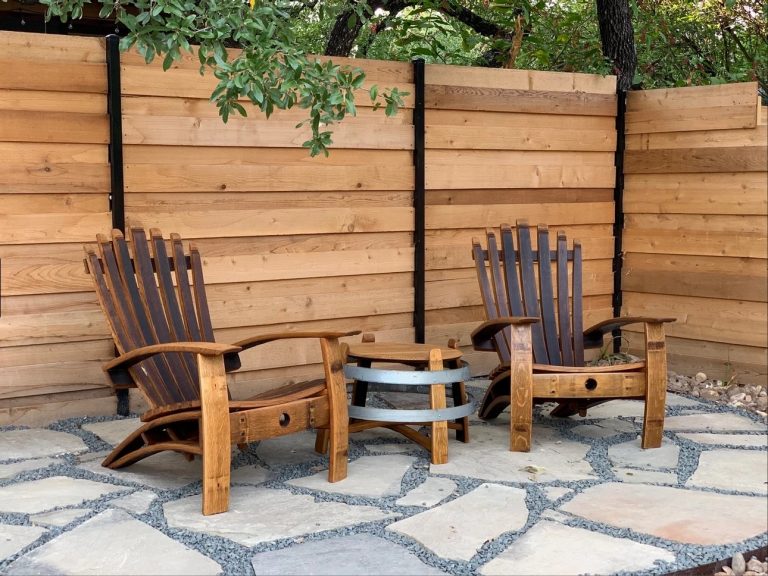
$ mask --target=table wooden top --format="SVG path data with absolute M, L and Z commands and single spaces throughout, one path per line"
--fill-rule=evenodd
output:
M 357 343 L 349 345 L 348 357 L 353 360 L 363 359 L 373 361 L 408 362 L 428 362 L 430 350 L 439 349 L 444 361 L 459 359 L 462 355 L 460 350 L 428 344 L 372 342 L 374 343 Z

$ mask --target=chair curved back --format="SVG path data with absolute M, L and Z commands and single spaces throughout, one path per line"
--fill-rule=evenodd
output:
M 533 248 L 530 228 L 525 221 L 517 221 L 516 235 L 508 224 L 502 224 L 500 231 L 501 248 L 493 231 L 487 231 L 487 249 L 483 249 L 479 241 L 473 239 L 473 255 L 487 320 L 508 316 L 524 316 L 539 317 L 541 321 L 532 325 L 532 345 L 534 362 L 539 364 L 569 366 L 584 366 L 582 256 L 580 242 L 574 241 L 572 250 L 568 250 L 566 234 L 559 231 L 555 250 L 550 249 L 549 231 L 546 225 L 537 226 L 537 249 Z M 510 361 L 510 333 L 508 329 L 495 335 L 495 347 L 502 363 Z
M 111 239 L 102 234 L 97 237 L 98 253 L 91 247 L 86 247 L 86 265 L 93 279 L 98 299 L 106 315 L 115 344 L 120 354 L 149 345 L 184 341 L 215 342 L 207 302 L 200 255 L 195 246 L 190 246 L 189 255 L 185 254 L 181 238 L 176 234 L 171 235 L 169 256 L 161 231 L 151 229 L 149 241 L 142 228 L 133 228 L 129 231 L 131 247 L 119 230 L 113 230 Z M 133 380 L 146 397 L 152 408 L 173 403 L 199 400 L 198 370 L 193 354 L 168 354 L 150 358 L 129 369 Z

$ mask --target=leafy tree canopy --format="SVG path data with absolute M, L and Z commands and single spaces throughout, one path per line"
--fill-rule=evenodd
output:
M 202 72 L 209 69 L 220 81 L 212 96 L 225 122 L 232 113 L 248 114 L 241 102 L 246 98 L 268 116 L 275 110 L 297 106 L 306 109 L 313 136 L 305 144 L 313 154 L 326 153 L 332 139 L 327 127 L 356 112 L 354 95 L 366 78 L 360 69 L 317 60 L 307 54 L 405 60 L 420 56 L 429 62 L 618 74 L 621 85 L 647 88 L 758 80 L 764 98 L 768 93 L 767 4 L 760 0 L 437 0 L 115 0 L 101 0 L 101 17 L 114 17 L 129 30 L 120 45 L 124 49 L 134 46 L 150 61 L 159 56 L 165 68 L 196 44 Z M 51 14 L 65 19 L 81 17 L 86 0 L 42 0 Z M 388 114 L 395 114 L 404 94 L 395 89 L 371 87 L 369 97 Z M 623 24 L 634 44 L 616 35 L 628 57 L 624 63 L 614 50 L 606 49 L 616 28 L 616 4 L 630 17 Z

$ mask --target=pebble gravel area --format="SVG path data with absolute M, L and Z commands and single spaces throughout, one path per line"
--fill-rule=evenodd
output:
M 201 516 L 200 464 L 173 453 L 162 453 L 116 472 L 99 466 L 105 455 L 139 424 L 137 417 L 72 418 L 42 428 L 0 427 L 0 574 L 584 574 L 647 575 L 668 574 L 732 558 L 717 574 L 755 576 L 768 573 L 765 556 L 744 558 L 743 553 L 768 547 L 768 440 L 764 388 L 713 382 L 702 373 L 690 378 L 670 373 L 663 447 L 644 451 L 639 446 L 644 403 L 622 399 L 591 408 L 587 417 L 551 418 L 548 404 L 535 407 L 532 451 L 525 453 L 508 452 L 509 419 L 506 413 L 490 423 L 472 417 L 468 445 L 450 437 L 448 464 L 431 465 L 427 451 L 388 429 L 373 429 L 350 436 L 349 478 L 334 484 L 326 483 L 327 459 L 313 451 L 313 435 L 302 433 L 252 444 L 242 451 L 234 449 L 230 511 L 215 516 Z M 424 407 L 424 394 L 374 392 L 372 404 L 402 408 Z M 485 381 L 470 381 L 468 391 L 480 399 Z

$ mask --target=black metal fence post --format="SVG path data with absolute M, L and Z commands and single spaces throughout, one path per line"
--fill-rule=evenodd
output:
M 617 90 L 617 113 L 615 125 L 616 129 L 615 176 L 614 202 L 615 206 L 615 219 L 613 228 L 614 238 L 613 279 L 613 290 L 612 301 L 614 318 L 620 316 L 623 301 L 622 296 L 623 244 L 624 213 L 623 204 L 624 182 L 625 123 L 627 91 Z M 612 332 L 614 353 L 620 352 L 621 346 L 621 329 L 617 329 Z
M 109 121 L 109 145 L 110 181 L 109 208 L 111 212 L 111 224 L 113 229 L 118 229 L 125 232 L 124 174 L 123 169 L 122 120 L 121 93 L 121 73 L 119 43 L 119 36 L 110 34 L 106 38 L 107 88 L 107 110 Z M 128 390 L 119 388 L 116 392 L 117 400 L 117 414 L 126 417 L 130 411 Z
M 414 196 L 414 215 L 415 219 L 414 230 L 414 323 L 415 339 L 417 343 L 425 343 L 425 63 L 423 59 L 414 59 L 413 64 L 415 91 L 415 105 L 413 113 L 414 137 L 414 146 L 413 159 L 415 171 Z

